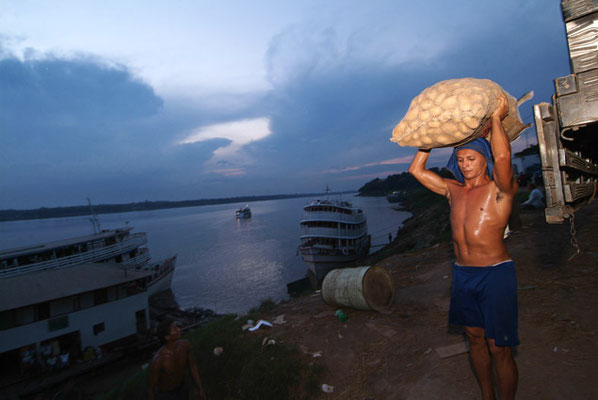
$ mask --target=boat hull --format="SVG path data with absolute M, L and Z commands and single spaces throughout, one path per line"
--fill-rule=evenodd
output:
M 163 291 L 170 289 L 172 280 L 174 274 L 176 259 L 176 255 L 170 258 L 165 260 L 159 264 L 152 268 L 154 272 L 150 280 L 147 285 L 147 289 L 150 296 Z
M 321 200 L 317 199 L 304 206 L 303 218 L 300 222 L 300 241 L 299 250 L 303 260 L 308 266 L 308 276 L 314 288 L 319 288 L 326 274 L 333 269 L 352 266 L 360 260 L 368 255 L 370 246 L 370 236 L 367 232 L 367 222 L 365 213 L 360 209 L 352 206 L 351 202 L 339 200 Z
M 370 244 L 369 234 L 363 241 L 361 246 L 345 254 L 339 251 L 332 252 L 327 250 L 313 247 L 303 247 L 299 249 L 303 261 L 307 264 L 309 272 L 311 272 L 310 278 L 315 281 L 315 286 L 320 287 L 323 280 L 327 273 L 334 269 L 351 266 L 368 255 Z

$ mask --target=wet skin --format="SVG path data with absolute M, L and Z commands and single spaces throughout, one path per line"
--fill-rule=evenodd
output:
M 502 192 L 488 176 L 486 172 L 486 160 L 481 154 L 471 149 L 462 149 L 457 152 L 458 165 L 465 178 L 465 184 L 452 180 L 447 180 L 448 197 L 451 205 L 450 214 L 453 242 L 457 264 L 468 266 L 486 266 L 496 264 L 509 259 L 507 249 L 503 241 L 503 233 L 506 226 L 511 212 L 513 196 L 509 193 Z
M 492 179 L 487 173 L 486 161 L 483 155 L 472 149 L 462 149 L 457 151 L 458 166 L 464 177 L 464 184 L 452 179 L 446 179 L 425 168 L 430 153 L 418 150 L 408 171 L 429 190 L 447 197 L 451 210 L 450 218 L 456 261 L 462 266 L 488 266 L 510 259 L 503 238 L 503 234 L 511 212 L 513 198 L 517 191 L 517 185 L 512 173 L 510 145 L 501 121 L 509 110 L 506 98 L 500 98 L 500 105 L 491 118 L 491 146 L 494 159 L 494 173 Z

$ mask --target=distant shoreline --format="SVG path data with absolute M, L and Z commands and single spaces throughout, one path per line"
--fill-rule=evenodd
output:
M 286 194 L 276 195 L 246 196 L 226 198 L 192 200 L 174 201 L 149 201 L 120 204 L 105 204 L 93 205 L 93 211 L 97 214 L 104 214 L 176 208 L 190 207 L 221 204 L 240 203 L 246 203 L 258 201 L 285 199 L 308 197 L 314 197 L 326 195 L 325 193 L 306 193 L 304 194 Z M 10 209 L 0 210 L 0 222 L 23 220 L 57 218 L 90 215 L 91 211 L 89 205 L 79 205 L 81 206 L 58 207 L 43 207 L 36 209 L 30 209 L 22 210 Z M 354 191 L 328 193 L 328 195 L 333 195 L 351 193 L 357 193 Z

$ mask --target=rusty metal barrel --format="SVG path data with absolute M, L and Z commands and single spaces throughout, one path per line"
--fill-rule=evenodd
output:
M 392 306 L 394 299 L 394 285 L 391 277 L 387 270 L 381 267 L 361 266 L 363 267 L 335 269 L 331 271 L 326 275 L 322 284 L 321 294 L 324 302 L 330 305 L 345 306 L 362 310 L 369 310 L 382 311 L 387 310 Z

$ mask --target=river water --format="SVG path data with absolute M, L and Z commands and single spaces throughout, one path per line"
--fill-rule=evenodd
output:
M 181 308 L 199 307 L 211 309 L 218 313 L 244 313 L 269 298 L 275 301 L 288 298 L 286 284 L 305 276 L 306 267 L 297 253 L 299 241 L 299 222 L 302 216 L 302 208 L 311 198 L 288 199 L 251 202 L 252 218 L 237 221 L 234 211 L 245 204 L 228 204 L 113 214 L 103 214 L 98 216 L 102 229 L 111 229 L 128 225 L 134 227 L 134 232 L 146 232 L 153 263 L 177 253 L 177 262 L 172 284 L 172 289 Z M 0 250 L 94 233 L 88 216 L 77 217 L 0 222 Z M 366 211 L 369 231 L 372 237 L 372 253 L 388 242 L 389 232 L 394 237 L 400 225 L 410 214 L 392 209 L 384 197 L 355 197 L 343 194 L 343 200 L 348 200 Z

